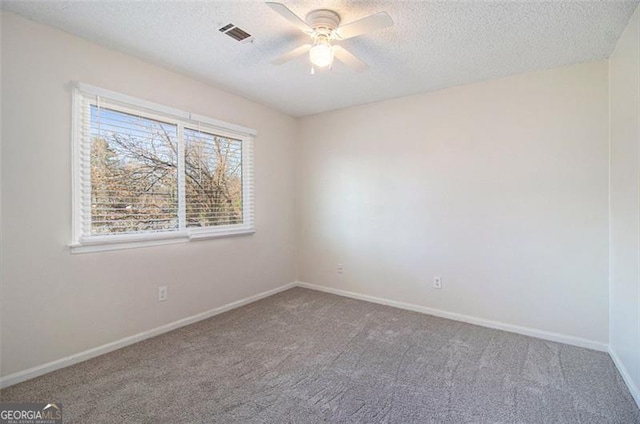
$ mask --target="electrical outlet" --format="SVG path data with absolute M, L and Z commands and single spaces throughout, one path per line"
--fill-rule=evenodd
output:
M 337 272 L 338 274 L 342 274 L 344 273 L 344 269 L 343 264 L 338 264 L 337 267 Z
M 167 286 L 161 286 L 159 287 L 158 288 L 158 301 L 166 301 L 168 296 L 168 290 Z
M 434 276 L 433 279 L 433 287 L 436 289 L 441 289 L 442 287 L 442 280 L 440 276 Z

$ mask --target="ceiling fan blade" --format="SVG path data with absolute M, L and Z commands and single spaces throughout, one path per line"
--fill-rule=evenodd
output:
M 385 12 L 380 12 L 375 14 L 347 24 L 336 29 L 337 38 L 346 39 L 358 36 L 367 33 L 375 31 L 394 25 L 392 18 Z
M 303 31 L 306 32 L 314 30 L 301 18 L 284 5 L 280 3 L 274 2 L 265 2 L 269 7 L 276 12 Z
M 307 52 L 312 48 L 311 44 L 305 44 L 298 47 L 282 55 L 276 59 L 270 62 L 275 65 L 280 65 L 290 60 Z
M 339 46 L 334 46 L 334 57 L 339 60 L 352 69 L 357 72 L 362 72 L 368 69 L 369 67 L 367 64 L 359 59 L 347 50 Z

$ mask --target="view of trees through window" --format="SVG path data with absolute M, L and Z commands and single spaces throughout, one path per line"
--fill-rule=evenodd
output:
M 179 168 L 184 178 L 184 227 L 206 227 L 242 223 L 242 142 L 238 140 L 222 137 L 210 133 L 92 105 L 90 111 L 91 121 L 91 233 L 95 235 L 108 234 L 168 231 L 180 228 L 180 217 Z M 184 149 L 184 165 L 179 167 L 179 149 L 182 145 Z
M 185 150 L 185 171 L 186 219 L 187 227 L 204 227 L 212 225 L 225 225 L 242 223 L 242 141 L 225 138 L 199 131 L 185 128 L 184 132 Z

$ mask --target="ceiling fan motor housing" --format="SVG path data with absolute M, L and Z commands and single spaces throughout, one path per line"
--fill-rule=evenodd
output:
M 326 35 L 330 35 L 338 26 L 340 22 L 340 16 L 335 12 L 330 10 L 324 9 L 316 10 L 309 13 L 306 18 L 307 23 L 313 28 L 316 33 Z

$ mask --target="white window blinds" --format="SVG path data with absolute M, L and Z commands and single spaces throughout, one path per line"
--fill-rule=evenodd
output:
M 194 115 L 91 87 L 81 85 L 75 90 L 74 99 L 76 132 L 74 166 L 74 239 L 76 244 L 107 243 L 154 238 L 181 237 L 191 238 L 229 235 L 253 231 L 253 131 L 207 118 L 191 119 Z
M 219 225 L 241 224 L 243 220 L 242 171 L 242 144 L 241 140 L 230 139 L 202 131 L 184 128 L 185 150 L 185 171 L 186 223 L 187 227 L 207 227 Z

